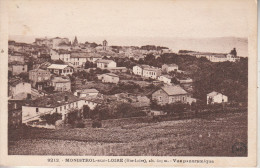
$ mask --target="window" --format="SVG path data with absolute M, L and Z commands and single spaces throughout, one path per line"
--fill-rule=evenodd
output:
M 162 99 L 161 95 L 160 97 L 159 95 L 159 101 L 163 100 Z
M 66 110 L 66 104 L 64 107 L 64 110 Z
M 36 112 L 39 112 L 39 110 L 40 109 L 36 108 Z
M 58 112 L 58 108 L 56 108 L 56 114 Z
M 62 107 L 60 107 L 60 111 L 62 111 Z

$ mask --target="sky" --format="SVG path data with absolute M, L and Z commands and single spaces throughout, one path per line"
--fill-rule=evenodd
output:
M 220 0 L 216 1 L 210 0 L 163 0 L 159 1 L 151 0 L 133 1 L 125 0 L 64 0 L 11 0 L 9 4 L 9 35 L 40 36 L 56 37 L 57 36 L 78 36 L 79 42 L 81 36 L 90 37 L 101 37 L 105 39 L 111 37 L 143 37 L 147 38 L 156 37 L 169 38 L 173 37 L 190 38 L 227 37 L 247 37 L 248 33 L 247 20 L 248 0 Z

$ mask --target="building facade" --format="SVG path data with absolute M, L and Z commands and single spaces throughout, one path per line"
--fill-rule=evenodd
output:
M 212 91 L 214 92 L 212 92 L 208 94 L 207 95 L 207 104 L 223 103 L 229 102 L 228 101 L 228 97 L 218 92 Z
M 105 69 L 108 68 L 113 68 L 117 67 L 117 65 L 115 61 L 111 60 L 105 60 L 101 59 L 96 61 L 97 65 L 97 68 Z
M 68 75 L 72 75 L 74 71 L 74 68 L 68 65 L 62 64 L 52 64 L 46 68 L 52 73 L 59 75 L 67 76 Z
M 183 89 L 179 86 L 165 86 L 156 91 L 152 94 L 152 100 L 156 100 L 156 102 L 160 105 L 164 105 L 177 102 L 187 103 L 187 98 L 191 96 Z

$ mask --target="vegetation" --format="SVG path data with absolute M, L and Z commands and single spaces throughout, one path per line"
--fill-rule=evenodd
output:
M 40 116 L 41 119 L 46 121 L 48 123 L 46 124 L 55 125 L 55 123 L 57 120 L 61 120 L 62 118 L 62 114 L 58 113 L 54 113 L 52 114 L 47 114 Z

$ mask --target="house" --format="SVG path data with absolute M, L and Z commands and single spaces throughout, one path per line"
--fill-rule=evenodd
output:
M 95 89 L 83 89 L 81 90 L 76 90 L 74 93 L 74 95 L 80 97 L 78 98 L 87 97 L 93 97 L 91 98 L 95 97 L 94 98 L 98 96 L 99 95 L 99 91 Z
M 8 127 L 11 128 L 17 128 L 21 126 L 22 124 L 22 105 L 23 105 L 25 101 L 23 100 L 8 100 Z
M 148 68 L 151 66 L 145 65 L 137 65 L 133 67 L 133 72 L 135 75 L 139 75 L 142 76 L 143 74 L 143 70 L 144 68 Z
M 56 50 L 57 49 L 52 49 L 50 52 L 51 59 L 54 60 L 61 60 L 67 63 L 68 62 L 70 62 L 70 51 L 62 49 Z
M 156 100 L 158 104 L 163 105 L 178 102 L 187 103 L 187 97 L 191 97 L 190 96 L 184 89 L 177 85 L 175 86 L 166 86 L 162 87 L 158 90 L 152 93 L 152 100 Z
M 48 67 L 47 68 L 50 72 L 58 75 L 62 75 L 66 76 L 68 75 L 72 75 L 72 74 L 74 71 L 73 67 L 68 65 L 62 64 L 52 64 Z
M 94 63 L 98 60 L 102 58 L 102 56 L 96 53 L 82 52 L 75 51 L 71 52 L 70 64 L 71 62 L 74 65 L 79 67 L 80 66 L 84 66 L 87 61 L 90 62 Z
M 165 64 L 163 65 L 162 66 L 162 71 L 169 73 L 169 72 L 174 71 L 178 71 L 178 65 L 174 64 Z
M 152 67 L 146 67 L 148 68 L 143 68 L 143 77 L 155 79 L 159 78 L 157 77 L 161 75 L 161 69 L 160 68 Z
M 125 67 L 115 67 L 111 68 L 108 68 L 106 69 L 113 73 L 120 72 L 127 72 L 127 68 Z
M 25 61 L 25 55 L 21 53 L 15 52 L 8 55 L 8 62 L 18 61 L 19 62 L 24 63 Z
M 168 75 L 162 75 L 158 77 L 158 80 L 164 82 L 166 84 L 167 84 L 171 85 L 171 81 L 172 77 Z
M 61 91 L 59 92 L 71 91 L 71 83 L 70 78 L 62 76 L 63 77 L 54 77 L 51 79 L 51 83 L 50 85 L 54 87 L 54 91 Z
M 119 76 L 116 75 L 112 73 L 108 73 L 104 74 L 98 75 L 98 78 L 100 81 L 101 79 L 103 83 L 113 83 L 117 84 L 119 81 Z
M 8 81 L 8 96 L 10 101 L 10 99 L 15 100 L 22 100 L 28 98 L 32 97 L 31 96 L 31 84 L 26 82 L 21 81 L 21 79 L 17 79 L 15 78 Z
M 100 98 L 93 98 L 87 97 L 83 97 L 82 99 L 81 97 L 82 104 L 85 105 L 86 105 L 92 110 L 98 105 L 100 105 L 104 103 L 104 100 Z
M 113 68 L 117 67 L 117 66 L 116 62 L 112 60 L 107 60 L 101 59 L 96 61 L 97 65 L 97 68 L 105 69 L 108 68 Z
M 208 94 L 207 95 L 207 104 L 213 104 L 217 103 L 228 102 L 228 97 L 218 92 L 212 91 L 214 92 L 212 92 Z
M 12 75 L 18 75 L 22 73 L 24 73 L 28 71 L 28 67 L 27 64 L 21 63 L 23 62 L 14 61 L 13 62 L 9 62 L 8 65 L 8 70 L 12 72 Z
M 49 80 L 51 76 L 50 72 L 46 70 L 39 69 L 36 69 L 29 71 L 29 79 L 32 83 L 32 85 L 34 88 L 37 82 L 41 82 Z
M 63 92 L 59 93 L 53 94 L 47 96 L 41 97 L 37 99 L 31 101 L 22 106 L 22 123 L 27 123 L 31 121 L 35 121 L 40 120 L 40 116 L 42 115 L 49 114 L 58 113 L 62 114 L 62 120 L 66 119 L 69 112 L 73 109 L 82 109 L 83 105 L 81 100 L 80 99 L 69 92 Z

